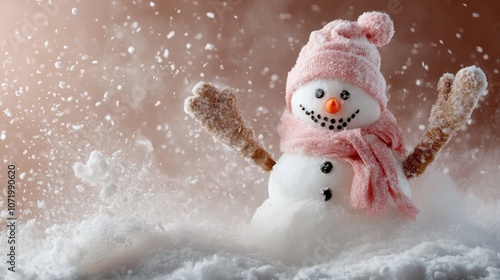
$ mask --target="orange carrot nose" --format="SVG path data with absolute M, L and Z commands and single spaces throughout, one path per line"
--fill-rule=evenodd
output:
M 325 107 L 326 111 L 332 114 L 333 114 L 339 111 L 341 107 L 341 106 L 340 102 L 336 99 L 334 98 L 332 98 L 326 101 Z

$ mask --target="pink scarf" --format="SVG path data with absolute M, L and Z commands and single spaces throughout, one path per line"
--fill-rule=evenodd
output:
M 393 159 L 392 150 L 396 151 L 400 156 L 405 156 L 404 140 L 401 132 L 392 113 L 386 110 L 381 115 L 380 119 L 369 127 L 344 130 L 337 132 L 332 132 L 327 129 L 313 127 L 294 117 L 288 109 L 283 114 L 278 130 L 281 138 L 280 148 L 283 153 L 304 154 L 332 158 L 339 158 L 350 163 L 354 170 L 354 176 L 350 198 L 352 206 L 359 209 L 364 209 L 371 214 L 384 213 L 388 208 L 388 198 L 390 194 L 400 210 L 414 220 L 419 211 L 408 196 L 403 193 L 399 187 L 396 166 Z

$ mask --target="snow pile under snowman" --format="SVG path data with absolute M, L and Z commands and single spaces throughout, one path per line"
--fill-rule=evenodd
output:
M 338 236 L 350 236 L 344 232 L 355 232 L 353 221 L 369 224 L 380 223 L 384 220 L 405 219 L 416 219 L 419 210 L 412 200 L 408 179 L 421 174 L 454 132 L 467 121 L 487 84 L 484 73 L 480 69 L 473 66 L 462 69 L 456 75 L 446 74 L 441 78 L 438 88 L 440 96 L 432 111 L 428 130 L 412 153 L 407 154 L 401 130 L 387 107 L 386 82 L 380 71 L 381 60 L 377 48 L 389 43 L 394 33 L 393 23 L 387 14 L 371 11 L 360 16 L 356 22 L 337 20 L 329 23 L 320 30 L 312 32 L 308 42 L 302 49 L 295 65 L 288 74 L 286 89 L 286 107 L 278 127 L 282 155 L 276 163 L 265 149 L 257 144 L 250 129 L 246 127 L 235 105 L 235 96 L 228 90 L 220 92 L 208 83 L 200 83 L 193 88 L 194 96 L 186 99 L 185 110 L 227 147 L 240 153 L 251 162 L 267 171 L 271 171 L 269 181 L 269 198 L 256 210 L 251 223 L 251 236 L 263 251 L 286 262 L 299 263 L 307 256 L 313 256 L 319 239 L 334 232 L 343 233 Z M 336 240 L 339 244 L 350 240 Z

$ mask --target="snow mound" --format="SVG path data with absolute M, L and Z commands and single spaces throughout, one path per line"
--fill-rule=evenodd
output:
M 337 226 L 320 235 L 311 251 L 301 251 L 299 243 L 277 250 L 271 242 L 265 251 L 257 235 L 252 235 L 245 217 L 222 220 L 204 213 L 180 207 L 179 197 L 169 194 L 151 195 L 145 202 L 151 211 L 143 211 L 140 204 L 101 202 L 102 206 L 94 213 L 75 221 L 51 225 L 40 235 L 40 224 L 34 220 L 21 224 L 18 232 L 19 248 L 23 248 L 23 253 L 19 255 L 16 273 L 7 272 L 5 263 L 0 264 L 0 278 L 5 279 L 234 279 L 500 279 L 500 201 L 478 195 L 471 191 L 457 191 L 457 185 L 450 177 L 439 172 L 430 170 L 412 182 L 413 197 L 422 211 L 416 222 L 402 217 L 376 217 L 363 215 L 355 219 L 342 219 L 342 215 L 333 220 L 338 222 Z M 75 163 L 75 175 L 92 186 L 119 180 L 122 188 L 133 188 L 120 181 L 119 154 L 108 157 L 98 152 L 92 152 L 87 163 Z M 234 204 L 245 205 L 245 197 L 234 197 Z M 114 194 L 115 198 L 127 195 L 125 191 Z

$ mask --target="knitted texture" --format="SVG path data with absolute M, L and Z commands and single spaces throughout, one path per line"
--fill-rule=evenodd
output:
M 379 120 L 370 126 L 365 128 L 350 129 L 332 133 L 331 131 L 311 126 L 296 118 L 289 110 L 285 110 L 278 128 L 281 139 L 280 147 L 283 153 L 303 154 L 331 158 L 338 158 L 349 162 L 354 170 L 354 176 L 350 196 L 352 206 L 359 209 L 364 209 L 371 214 L 384 213 L 388 208 L 389 194 L 402 212 L 412 218 L 416 218 L 418 210 L 409 197 L 404 194 L 399 187 L 396 167 L 391 150 L 395 151 L 401 156 L 405 156 L 404 139 L 393 115 L 387 110 L 383 112 Z
M 308 43 L 302 48 L 295 65 L 288 74 L 286 89 L 286 99 L 287 107 L 290 108 L 292 95 L 298 87 L 312 80 L 323 78 L 329 78 L 347 81 L 361 88 L 377 99 L 383 112 L 387 105 L 386 82 L 380 71 L 380 55 L 376 48 L 388 44 L 394 32 L 393 24 L 388 15 L 380 12 L 368 12 L 360 16 L 357 22 L 338 20 L 332 21 L 320 30 L 311 33 Z

